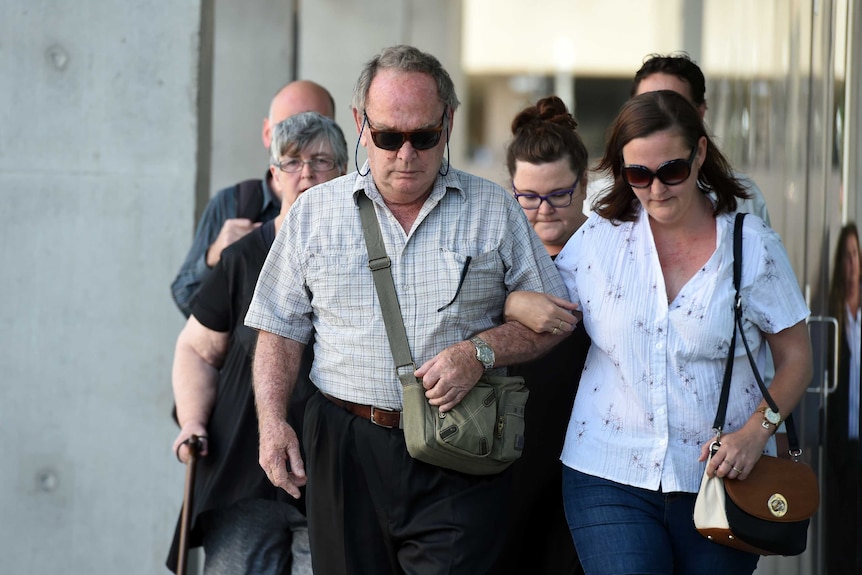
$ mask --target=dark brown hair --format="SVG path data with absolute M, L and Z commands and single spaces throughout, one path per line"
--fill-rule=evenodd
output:
M 693 102 L 698 106 L 705 103 L 705 79 L 700 67 L 685 53 L 678 53 L 669 55 L 655 54 L 649 55 L 639 70 L 635 74 L 631 88 L 630 95 L 635 95 L 642 80 L 659 73 L 675 76 L 688 84 Z
M 582 179 L 587 167 L 588 159 L 588 151 L 576 130 L 577 123 L 561 99 L 555 96 L 539 99 L 535 105 L 526 108 L 517 114 L 512 123 L 511 129 L 513 137 L 507 149 L 507 166 L 511 177 L 515 175 L 516 160 L 537 164 L 553 162 L 567 157 L 572 172 Z
M 833 266 L 833 273 L 829 293 L 829 314 L 839 320 L 839 329 L 843 330 L 845 326 L 845 319 L 846 279 L 844 273 L 843 260 L 846 254 L 847 248 L 847 238 L 854 237 L 857 245 L 857 251 L 859 248 L 859 239 L 857 226 L 852 221 L 843 226 L 840 232 L 835 252 Z M 860 278 L 856 278 L 855 281 L 860 281 Z
M 609 171 L 613 176 L 613 186 L 608 193 L 596 199 L 591 208 L 603 217 L 616 221 L 633 221 L 638 211 L 638 200 L 631 188 L 622 177 L 623 147 L 636 138 L 644 138 L 663 131 L 673 131 L 682 136 L 690 148 L 695 147 L 701 137 L 707 138 L 706 154 L 697 176 L 697 184 L 703 193 L 713 192 L 717 197 L 714 214 L 736 211 L 737 199 L 749 197 L 740 183 L 733 175 L 729 163 L 715 145 L 709 135 L 696 108 L 683 96 L 673 91 L 662 90 L 642 94 L 627 101 L 609 129 L 605 152 L 597 167 L 600 171 Z

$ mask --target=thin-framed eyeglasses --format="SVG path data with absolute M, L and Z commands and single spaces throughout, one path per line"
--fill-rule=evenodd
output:
M 420 151 L 430 149 L 436 146 L 439 142 L 444 128 L 446 113 L 445 108 L 439 124 L 436 128 L 428 128 L 410 131 L 377 130 L 372 127 L 371 122 L 366 113 L 364 116 L 365 122 L 367 123 L 371 138 L 376 147 L 389 151 L 397 151 L 402 147 L 405 141 L 409 141 L 413 148 Z
M 335 160 L 327 156 L 316 156 L 309 160 L 305 160 L 295 157 L 290 157 L 279 162 L 272 163 L 283 172 L 288 173 L 294 173 L 302 171 L 305 165 L 309 165 L 314 172 L 326 172 L 335 168 Z
M 572 202 L 573 195 L 577 188 L 579 180 L 578 176 L 571 187 L 553 191 L 546 195 L 541 195 L 528 190 L 518 191 L 512 182 L 512 186 L 515 197 L 523 209 L 530 210 L 538 209 L 543 201 L 555 208 L 562 208 L 569 207 Z
M 663 162 L 654 173 L 643 165 L 624 165 L 622 170 L 625 181 L 633 188 L 649 188 L 657 177 L 664 185 L 677 185 L 687 180 L 691 174 L 691 168 L 698 148 L 695 144 L 687 161 L 681 158 Z

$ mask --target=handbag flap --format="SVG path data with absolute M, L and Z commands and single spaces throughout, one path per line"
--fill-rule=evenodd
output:
M 819 491 L 816 476 L 810 466 L 804 463 L 765 455 L 760 458 L 752 471 L 745 480 L 725 479 L 724 484 L 727 495 L 739 508 L 755 517 L 771 521 L 790 522 L 803 520 L 812 516 L 819 506 Z

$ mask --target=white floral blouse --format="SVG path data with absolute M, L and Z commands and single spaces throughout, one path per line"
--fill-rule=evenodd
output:
M 690 279 L 673 302 L 669 303 L 646 212 L 642 208 L 636 221 L 616 225 L 594 214 L 571 238 L 556 260 L 572 301 L 579 303 L 592 344 L 582 375 L 561 458 L 564 464 L 583 473 L 650 490 L 697 492 L 705 464 L 698 462 L 700 448 L 711 436 L 733 324 L 732 246 L 733 215 L 717 216 L 716 249 L 703 268 Z M 748 215 L 744 221 L 742 287 L 745 334 L 761 372 L 765 371 L 768 349 L 760 332 L 776 333 L 805 319 L 809 312 L 779 236 L 755 216 Z M 725 432 L 736 430 L 750 418 L 761 398 L 741 340 L 737 341 Z

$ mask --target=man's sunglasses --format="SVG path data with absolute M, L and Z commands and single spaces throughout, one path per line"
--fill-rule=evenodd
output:
M 397 151 L 403 146 L 404 142 L 409 140 L 412 147 L 417 150 L 427 150 L 436 146 L 440 140 L 444 126 L 446 112 L 445 108 L 439 126 L 434 128 L 410 131 L 400 131 L 378 130 L 372 128 L 371 123 L 366 114 L 364 115 L 372 140 L 376 147 L 389 151 Z
M 641 165 L 623 165 L 623 175 L 626 182 L 633 188 L 647 188 L 651 186 L 655 178 L 666 185 L 676 185 L 681 183 L 688 179 L 691 173 L 692 164 L 696 154 L 697 146 L 694 146 L 688 160 L 682 159 L 675 159 L 662 163 L 655 172 Z

